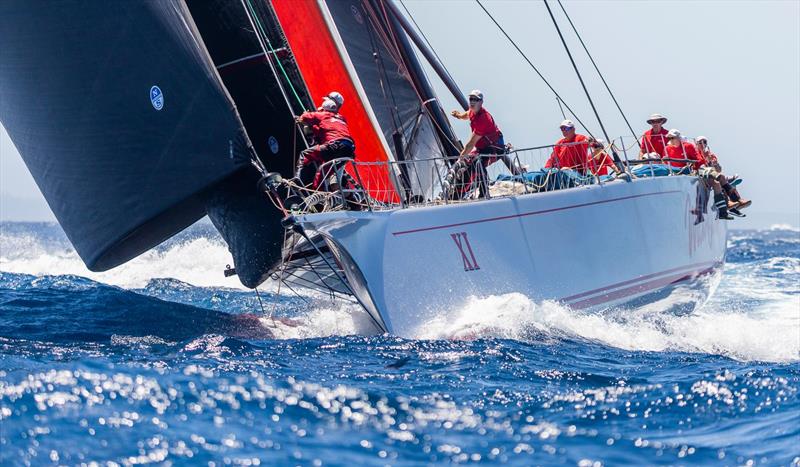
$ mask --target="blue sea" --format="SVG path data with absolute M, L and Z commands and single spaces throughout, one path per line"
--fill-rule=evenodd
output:
M 124 266 L 105 273 L 87 272 L 57 224 L 5 223 L 0 226 L 0 465 L 129 465 L 146 463 L 185 465 L 426 465 L 430 464 L 539 465 L 800 465 L 800 232 L 787 227 L 730 232 L 727 264 L 714 296 L 694 313 L 674 313 L 659 304 L 625 312 L 581 313 L 550 302 L 537 303 L 519 294 L 474 298 L 450 320 L 433 326 L 415 340 L 373 334 L 369 319 L 353 306 L 332 303 L 324 296 L 295 297 L 266 283 L 257 295 L 221 273 L 231 259 L 224 244 L 209 225 L 201 223 Z

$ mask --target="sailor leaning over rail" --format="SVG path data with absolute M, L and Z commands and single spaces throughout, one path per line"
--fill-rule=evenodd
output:
M 717 210 L 719 219 L 728 220 L 734 219 L 728 212 L 728 203 L 724 195 L 720 184 L 717 179 L 718 174 L 714 170 L 703 157 L 702 153 L 698 152 L 694 144 L 690 142 L 682 140 L 681 133 L 678 129 L 670 129 L 667 135 L 666 155 L 670 159 L 669 164 L 675 167 L 690 167 L 697 172 L 704 181 L 714 192 L 714 203 Z M 678 162 L 677 159 L 689 160 L 694 162 Z
M 469 120 L 472 132 L 470 138 L 460 154 L 459 158 L 450 174 L 448 183 L 453 183 L 456 174 L 468 174 L 470 179 L 465 181 L 461 191 L 468 190 L 475 178 L 479 178 L 480 195 L 485 197 L 488 184 L 486 168 L 498 160 L 502 161 L 513 175 L 519 175 L 523 172 L 516 166 L 508 155 L 509 149 L 504 140 L 503 135 L 491 114 L 483 106 L 484 95 L 480 90 L 472 90 L 469 95 L 469 110 L 464 112 L 453 110 L 450 115 L 461 120 Z
M 707 164 L 701 169 L 700 173 L 706 180 L 710 180 L 710 184 L 717 183 L 721 188 L 723 193 L 728 199 L 727 207 L 729 212 L 737 216 L 744 217 L 740 210 L 750 206 L 753 201 L 742 198 L 733 182 L 737 177 L 728 177 L 724 174 L 716 154 L 709 149 L 708 140 L 705 136 L 699 136 L 695 139 L 697 148 L 703 158 Z
M 320 107 L 316 111 L 306 112 L 296 118 L 297 123 L 304 124 L 310 126 L 316 144 L 301 152 L 300 160 L 298 164 L 296 177 L 300 180 L 303 186 L 311 186 L 316 190 L 322 183 L 322 174 L 318 173 L 319 167 L 326 162 L 339 158 L 355 158 L 355 144 L 349 130 L 346 120 L 339 112 L 343 104 L 344 100 L 340 93 L 334 91 L 323 97 Z

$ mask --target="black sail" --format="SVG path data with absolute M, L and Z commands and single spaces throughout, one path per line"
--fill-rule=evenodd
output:
M 66 234 L 90 270 L 103 270 L 119 265 L 168 238 L 205 215 L 206 197 L 220 182 L 242 170 L 249 144 L 234 106 L 214 68 L 183 1 L 176 0 L 105 2 L 7 0 L 0 3 L 0 118 Z
M 326 0 L 326 4 L 373 111 L 394 156 L 397 161 L 428 159 L 444 154 L 454 156 L 458 154 L 457 139 L 418 61 L 406 34 L 383 3 L 389 0 Z M 431 170 L 412 170 L 410 164 L 408 169 L 401 174 L 407 189 L 415 194 L 431 196 Z M 425 164 L 417 163 L 412 167 L 421 168 Z
M 302 137 L 295 126 L 293 116 L 312 106 L 299 73 L 287 49 L 277 21 L 267 3 L 262 1 L 189 0 L 187 4 L 197 27 L 226 88 L 237 105 L 238 112 L 258 156 L 268 169 L 288 177 L 293 173 L 296 154 L 304 148 Z M 279 260 L 283 237 L 279 211 L 271 205 L 265 194 L 256 190 L 257 175 L 256 171 L 245 171 L 228 179 L 209 195 L 206 206 L 208 216 L 224 238 L 232 255 L 239 279 L 246 286 L 253 287 L 264 281 L 270 268 Z M 256 35 L 262 31 L 276 50 L 266 54 Z M 285 88 L 291 100 L 287 103 L 282 94 L 281 87 Z M 278 73 L 278 80 L 270 66 L 270 60 Z M 286 77 L 278 69 L 278 60 L 286 73 Z

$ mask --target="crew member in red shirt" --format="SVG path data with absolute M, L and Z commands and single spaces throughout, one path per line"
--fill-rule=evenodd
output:
M 717 156 L 708 146 L 708 139 L 704 136 L 699 136 L 695 139 L 697 148 L 700 153 L 706 162 L 707 166 L 710 170 L 706 170 L 707 176 L 718 182 L 721 188 L 729 200 L 728 208 L 731 213 L 740 216 L 744 216 L 739 210 L 750 206 L 753 201 L 742 198 L 739 193 L 737 188 L 730 183 L 730 178 L 723 174 L 722 168 Z
M 459 155 L 468 155 L 487 154 L 499 156 L 483 158 L 485 167 L 499 159 L 504 162 L 512 173 L 517 173 L 517 169 L 513 165 L 510 158 L 506 154 L 507 150 L 502 133 L 495 122 L 493 117 L 483 106 L 484 95 L 480 90 L 472 90 L 469 95 L 469 109 L 465 112 L 454 110 L 450 113 L 453 117 L 463 120 L 469 120 L 472 132 L 469 140 Z
M 589 144 L 589 139 L 584 135 L 576 133 L 575 126 L 571 120 L 564 120 L 560 125 L 560 129 L 563 137 L 557 141 L 553 150 L 545 165 L 546 168 L 572 169 L 584 174 L 587 172 L 589 160 L 588 152 Z
M 691 142 L 683 141 L 681 137 L 681 132 L 676 129 L 670 129 L 667 135 L 666 157 L 670 159 L 687 159 L 692 160 L 691 166 L 696 172 L 699 168 L 707 163 Z M 682 168 L 690 164 L 689 162 L 681 162 L 671 161 L 668 163 L 674 167 Z
M 662 125 L 667 122 L 667 118 L 660 114 L 655 113 L 648 118 L 647 123 L 651 125 L 651 129 L 646 131 L 642 137 L 639 158 L 643 158 L 647 154 L 657 154 L 661 159 L 667 156 L 665 151 L 667 130 Z
M 460 164 L 473 168 L 473 162 L 478 155 L 491 155 L 480 157 L 481 164 L 476 168 L 481 178 L 480 191 L 481 195 L 486 195 L 486 168 L 498 160 L 502 160 L 512 174 L 517 175 L 521 174 L 521 170 L 517 168 L 511 159 L 507 154 L 508 150 L 504 141 L 503 135 L 490 113 L 483 107 L 484 95 L 480 90 L 472 90 L 469 95 L 469 109 L 465 113 L 454 109 L 450 115 L 461 120 L 469 120 L 472 133 L 469 140 L 460 153 L 460 157 L 454 168 L 458 169 Z
M 606 152 L 604 147 L 605 143 L 602 139 L 590 139 L 590 147 L 592 154 L 591 153 L 590 167 L 594 175 L 602 176 L 620 172 L 616 166 L 612 157 Z
M 301 152 L 296 176 L 304 186 L 311 186 L 316 189 L 321 184 L 321 176 L 317 173 L 320 165 L 337 158 L 355 158 L 355 144 L 351 135 L 345 119 L 338 111 L 343 104 L 343 97 L 339 93 L 334 91 L 325 96 L 318 110 L 311 112 L 305 112 L 295 120 L 299 123 L 307 125 L 311 128 L 316 144 Z

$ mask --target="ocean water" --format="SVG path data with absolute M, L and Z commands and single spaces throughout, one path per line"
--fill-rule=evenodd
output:
M 800 465 L 800 231 L 779 227 L 762 231 L 731 231 L 727 266 L 714 297 L 692 314 L 674 314 L 656 305 L 630 312 L 584 313 L 516 294 L 475 298 L 449 321 L 431 324 L 416 340 L 374 334 L 368 318 L 351 306 L 331 304 L 324 295 L 300 298 L 277 295 L 275 286 L 265 285 L 257 296 L 221 274 L 229 259 L 226 247 L 207 224 L 199 224 L 164 245 L 115 270 L 101 274 L 87 272 L 56 224 L 5 223 L 0 226 L 0 465 L 102 464 L 251 465 L 420 465 L 446 463 L 497 465 L 608 465 L 631 464 Z

